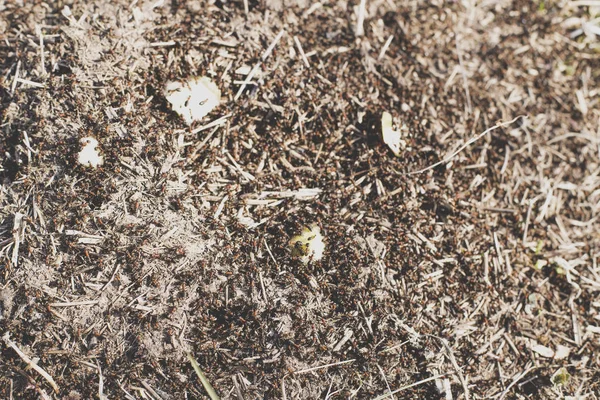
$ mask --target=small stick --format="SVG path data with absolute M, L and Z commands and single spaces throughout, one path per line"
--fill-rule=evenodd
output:
M 486 130 L 477 136 L 473 138 L 468 141 L 458 149 L 449 156 L 438 162 L 428 167 L 415 171 L 403 174 L 404 176 L 419 174 L 430 170 L 440 165 L 448 162 L 463 150 L 467 147 L 495 129 L 509 125 L 513 123 L 520 118 L 526 118 L 526 116 L 520 115 L 510 121 L 498 124 Z
M 395 400 L 395 396 L 393 394 L 387 379 L 385 375 L 385 373 L 382 367 L 378 364 L 377 365 L 377 366 L 386 384 L 389 394 L 392 399 L 393 400 Z
M 104 395 L 104 380 L 101 368 L 98 361 L 96 365 L 99 376 L 99 381 L 98 394 L 99 400 L 108 400 L 108 397 Z
M 295 43 L 298 48 L 299 52 L 304 63 L 307 68 L 310 68 L 310 65 L 305 53 L 304 52 L 300 42 L 297 36 L 294 36 L 293 39 Z
M 510 148 L 507 144 L 505 147 L 505 158 L 502 166 L 500 172 L 501 175 L 504 175 L 505 172 L 510 158 Z
M 363 26 L 365 17 L 366 9 L 366 0 L 361 0 L 359 7 L 358 14 L 358 19 L 355 34 L 358 38 L 359 37 L 364 35 L 364 30 Z
M 121 265 L 117 264 L 112 273 L 108 281 L 104 284 L 100 290 L 101 292 L 104 291 L 113 280 L 115 277 Z
M 328 364 L 310 368 L 294 372 L 294 374 L 301 374 L 314 371 L 325 368 L 329 368 L 329 367 L 341 365 L 354 362 L 356 360 L 354 359 L 349 359 L 351 360 L 340 361 L 342 362 L 332 363 Z
M 161 397 L 146 381 L 141 381 L 141 383 L 144 388 L 152 397 L 153 398 L 158 400 L 162 399 L 162 395 Z
M 378 57 L 378 61 L 382 59 L 385 55 L 385 54 L 391 43 L 394 37 L 393 35 L 390 35 L 381 50 Z
M 224 124 L 227 120 L 228 118 L 232 116 L 232 113 L 229 113 L 207 124 L 193 130 L 191 133 L 194 134 L 198 133 L 211 128 L 217 126 Z
M 275 38 L 269 46 L 265 51 L 261 59 L 253 68 L 247 76 L 245 80 L 239 89 L 235 97 L 234 96 L 234 101 L 237 101 L 245 89 L 247 85 L 252 79 L 260 67 L 261 63 L 265 61 L 270 55 L 274 48 L 277 44 L 285 32 L 286 31 L 282 29 Z
M 35 29 L 39 37 L 40 53 L 40 71 L 42 75 L 46 75 L 45 66 L 44 43 L 43 38 L 43 34 L 42 30 L 40 26 L 36 24 Z
M 487 287 L 491 287 L 492 285 L 489 279 L 489 256 L 487 250 L 484 254 L 484 282 L 489 286 Z
M 515 378 L 500 395 L 498 400 L 503 400 L 506 395 L 510 392 L 511 388 L 521 380 L 526 375 L 533 370 L 540 367 L 531 367 L 524 371 Z
M 174 41 L 164 41 L 162 42 L 155 42 L 151 43 L 146 47 L 169 47 L 174 46 L 178 43 Z
M 264 240 L 264 244 L 268 253 L 275 264 L 277 268 L 279 268 L 278 264 L 276 260 L 271 251 L 270 247 L 269 247 L 267 242 L 266 239 L 262 239 Z
M 218 206 L 213 218 L 216 220 L 217 220 L 223 209 L 225 204 L 226 203 L 228 199 L 228 195 L 225 195 Z
M 14 94 L 16 87 L 18 79 L 19 71 L 21 63 L 21 61 L 19 60 L 16 67 L 15 74 L 11 88 L 11 95 Z
M 460 367 L 457 362 L 453 352 L 449 345 L 447 340 L 438 336 L 429 334 L 425 334 L 424 336 L 428 336 L 437 339 L 441 342 L 447 353 L 448 357 L 458 376 L 460 382 L 463 387 L 465 398 L 465 400 L 469 400 L 470 396 L 469 395 L 469 391 L 467 381 L 464 376 Z
M 59 302 L 49 303 L 48 305 L 52 307 L 64 307 L 79 306 L 94 305 L 99 303 L 99 301 L 97 300 L 86 300 L 88 301 L 72 302 Z
M 258 274 L 263 296 L 266 303 L 267 302 L 268 304 L 269 300 L 266 291 L 264 283 L 264 280 L 262 274 L 262 272 L 259 268 Z
M 378 397 L 373 400 L 381 400 L 386 399 L 400 392 L 427 382 L 441 378 L 446 376 L 449 373 L 445 373 L 443 374 L 439 374 L 414 383 L 409 385 L 407 385 L 388 393 Z
M 528 211 L 527 209 L 526 219 L 524 227 L 523 235 L 522 239 L 523 245 L 527 245 L 527 237 L 531 214 L 533 206 L 535 203 L 535 199 L 529 202 Z
M 282 379 L 281 381 L 282 395 L 283 400 L 287 400 L 287 398 L 285 386 L 285 379 L 287 376 L 286 374 Z M 12 386 L 12 382 L 11 380 L 11 384 Z
M 235 375 L 231 375 L 233 376 L 231 377 L 234 384 L 235 389 L 238 399 L 243 400 L 244 400 L 244 397 L 241 391 L 240 385 L 239 384 L 237 380 Z
M 26 79 L 21 78 L 17 78 L 16 81 L 20 83 L 29 85 L 34 87 L 43 88 L 45 87 L 45 85 L 41 83 L 36 82 Z
M 467 101 L 468 113 L 471 114 L 472 112 L 472 106 L 470 94 L 468 86 L 468 82 L 466 74 L 466 71 L 463 64 L 462 54 L 459 48 L 458 41 L 458 35 L 455 34 L 455 43 L 460 66 L 461 68 L 461 74 L 463 78 L 463 86 L 466 93 Z
M 54 380 L 49 374 L 30 359 L 27 355 L 23 353 L 17 345 L 9 339 L 9 333 L 7 332 L 3 337 L 5 344 L 9 347 L 13 349 L 26 364 L 37 372 L 50 384 L 57 394 L 59 390 L 58 386 Z
M 220 125 L 218 125 L 205 137 L 201 143 L 197 146 L 189 157 L 191 162 L 195 161 L 200 155 L 198 153 L 207 143 L 213 135 L 219 128 Z
M 14 243 L 11 260 L 13 266 L 16 267 L 18 263 L 19 250 L 21 242 L 24 237 L 25 224 L 23 220 L 26 215 L 18 212 L 14 215 L 13 235 L 13 239 Z
M 285 31 L 286 30 L 282 29 L 275 38 L 270 45 L 265 51 L 262 57 L 262 61 L 264 62 L 268 58 L 279 41 L 285 32 Z

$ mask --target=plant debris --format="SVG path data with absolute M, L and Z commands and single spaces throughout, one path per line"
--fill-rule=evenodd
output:
M 306 1 L 302 0 L 228 1 L 93 0 L 89 2 L 0 1 L 0 333 L 4 339 L 0 359 L 0 399 L 203 399 L 212 390 L 224 399 L 518 399 L 597 398 L 600 391 L 600 106 L 596 1 Z M 563 365 L 570 377 L 559 385 L 550 379 Z M 85 148 L 87 156 L 81 165 L 78 153 Z
M 559 369 L 552 375 L 551 380 L 554 385 L 559 386 L 565 386 L 568 382 L 570 378 L 570 375 L 565 367 L 562 367 Z

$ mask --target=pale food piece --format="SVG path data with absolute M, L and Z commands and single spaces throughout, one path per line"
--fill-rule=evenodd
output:
M 322 259 L 325 251 L 325 243 L 319 227 L 316 225 L 312 225 L 309 227 L 305 227 L 299 235 L 295 236 L 290 240 L 289 244 L 292 249 L 292 254 L 298 257 L 305 265 L 311 261 L 318 261 Z
M 173 110 L 179 114 L 189 126 L 195 121 L 200 120 L 219 105 L 221 93 L 217 86 L 207 77 L 195 77 L 185 82 L 171 81 L 165 86 L 164 93 L 166 99 L 171 105 Z
M 387 112 L 383 112 L 381 121 L 382 125 L 382 135 L 384 143 L 391 149 L 395 156 L 400 157 L 401 151 L 405 149 L 406 145 L 405 141 L 402 140 L 402 136 L 400 131 L 395 131 L 392 126 L 392 118 L 391 114 Z
M 98 147 L 98 142 L 95 138 L 91 137 L 86 137 L 79 140 L 82 146 L 80 151 L 78 155 L 78 162 L 82 165 L 88 167 L 96 168 L 102 165 L 104 161 L 103 157 L 100 153 Z

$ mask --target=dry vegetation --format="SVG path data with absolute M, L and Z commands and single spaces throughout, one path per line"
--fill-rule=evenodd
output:
M 185 354 L 191 353 L 221 397 L 235 399 L 400 398 L 423 399 L 600 399 L 600 265 L 600 134 L 599 1 L 415 1 L 411 0 L 323 1 L 294 0 L 128 1 L 93 0 L 88 2 L 0 0 L 0 175 L 0 240 L 2 244 L 0 284 L 0 397 L 6 399 L 197 399 L 207 395 Z M 198 75 L 211 77 L 222 92 L 221 106 L 190 127 L 170 109 L 161 91 L 167 81 Z M 328 244 L 322 261 L 305 264 L 291 256 L 290 237 L 311 224 L 318 224 Z M 381 115 L 390 111 L 397 129 L 404 125 L 406 147 L 397 158 L 381 140 Z M 96 137 L 105 162 L 97 170 L 77 164 L 81 137 Z M 478 136 L 488 128 L 520 116 L 515 122 Z

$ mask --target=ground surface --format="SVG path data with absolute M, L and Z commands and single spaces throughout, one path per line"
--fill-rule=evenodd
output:
M 600 198 L 600 48 L 594 32 L 594 1 L 366 1 L 364 36 L 357 36 L 359 2 L 291 0 L 248 1 L 248 14 L 242 1 L 95 1 L 85 2 L 0 1 L 1 218 L 0 333 L 4 338 L 0 366 L 0 398 L 113 399 L 193 399 L 207 396 L 185 355 L 192 353 L 221 398 L 258 399 L 375 398 L 404 388 L 395 398 L 430 399 L 600 398 L 600 269 L 598 265 Z M 211 76 L 224 94 L 220 106 L 190 128 L 170 109 L 161 91 L 167 81 L 197 75 Z M 318 223 L 328 243 L 324 260 L 305 265 L 291 257 L 288 241 L 303 225 Z M 382 141 L 380 119 L 384 110 L 391 113 L 408 146 L 396 158 Z M 76 164 L 80 138 L 96 136 L 106 161 L 97 171 Z M 441 161 L 486 129 L 519 116 L 525 116 L 480 138 L 446 163 L 419 174 L 407 175 Z M 259 64 L 256 75 L 236 99 L 249 70 Z M 560 385 L 552 376 L 564 366 L 570 377 Z M 39 369 L 56 381 L 56 394 Z M 27 366 L 26 356 L 38 364 L 38 371 Z

